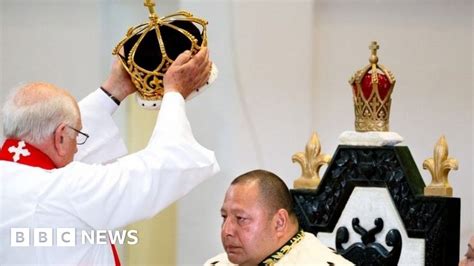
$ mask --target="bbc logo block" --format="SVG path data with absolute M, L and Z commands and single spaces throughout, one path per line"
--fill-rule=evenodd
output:
M 70 247 L 75 246 L 76 242 L 76 233 L 74 228 L 58 228 L 56 231 L 56 244 L 57 246 L 66 247 Z
M 30 239 L 29 232 L 30 232 L 29 228 L 11 228 L 11 235 L 10 233 L 11 239 L 11 246 L 14 247 L 26 247 L 30 245 Z
M 32 229 L 26 228 L 11 228 L 11 232 L 10 236 L 11 240 L 11 247 L 26 247 L 30 246 L 41 247 L 50 247 L 54 245 L 58 246 L 69 247 L 76 245 L 76 232 L 74 228 L 57 228 L 54 232 L 52 228 L 36 228 Z

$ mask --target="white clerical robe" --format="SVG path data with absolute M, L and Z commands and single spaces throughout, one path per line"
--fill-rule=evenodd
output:
M 273 265 L 290 266 L 306 265 L 319 266 L 341 265 L 345 266 L 354 264 L 334 252 L 319 241 L 313 234 L 305 232 L 303 239 L 299 242 L 286 254 L 278 261 Z M 226 253 L 222 253 L 206 261 L 204 265 L 207 266 L 215 265 L 220 266 L 238 266 L 229 261 Z
M 109 244 L 81 244 L 81 232 L 102 229 L 116 229 L 142 219 L 150 218 L 174 201 L 183 196 L 205 179 L 215 174 L 219 169 L 213 152 L 204 148 L 194 139 L 185 112 L 184 98 L 179 93 L 166 93 L 153 134 L 146 148 L 136 153 L 122 157 L 115 161 L 105 165 L 74 162 L 60 169 L 48 170 L 0 160 L 0 265 L 24 264 L 31 265 L 114 265 L 114 258 Z M 89 163 L 107 162 L 123 154 L 126 150 L 122 140 L 118 136 L 118 130 L 110 116 L 116 108 L 111 100 L 100 91 L 95 91 L 80 103 L 83 120 L 83 131 L 91 135 L 82 150 L 77 153 L 77 158 Z M 11 228 L 28 228 L 31 239 L 36 228 L 53 228 L 53 242 L 51 247 L 33 247 L 33 238 L 27 247 L 11 247 Z M 76 232 L 75 247 L 62 247 L 57 244 L 56 235 L 61 228 L 74 228 Z

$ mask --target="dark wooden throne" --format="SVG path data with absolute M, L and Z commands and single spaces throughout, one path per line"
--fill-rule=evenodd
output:
M 341 145 L 337 149 L 317 189 L 292 189 L 291 191 L 295 204 L 295 210 L 302 228 L 316 235 L 320 240 L 357 265 L 457 265 L 459 260 L 460 218 L 460 199 L 456 198 L 424 195 L 425 184 L 408 148 L 403 146 L 374 147 L 366 146 L 347 146 Z

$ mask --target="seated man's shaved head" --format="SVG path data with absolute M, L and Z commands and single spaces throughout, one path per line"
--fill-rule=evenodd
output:
M 287 186 L 278 176 L 271 172 L 263 170 L 254 170 L 241 175 L 232 181 L 231 185 L 235 185 L 241 183 L 246 183 L 255 182 L 258 187 L 260 191 L 260 196 L 259 198 L 261 203 L 267 206 L 268 210 L 272 213 L 276 212 L 279 209 L 285 209 L 291 217 L 296 219 L 293 208 L 293 200 Z

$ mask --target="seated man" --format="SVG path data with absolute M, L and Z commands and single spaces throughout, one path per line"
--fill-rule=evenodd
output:
M 322 244 L 313 234 L 307 233 L 300 229 L 298 221 L 293 210 L 293 202 L 289 190 L 283 181 L 273 173 L 262 170 L 255 170 L 237 177 L 231 184 L 226 194 L 221 210 L 223 221 L 221 231 L 221 238 L 225 252 L 208 260 L 204 265 L 321 265 L 354 265 Z

